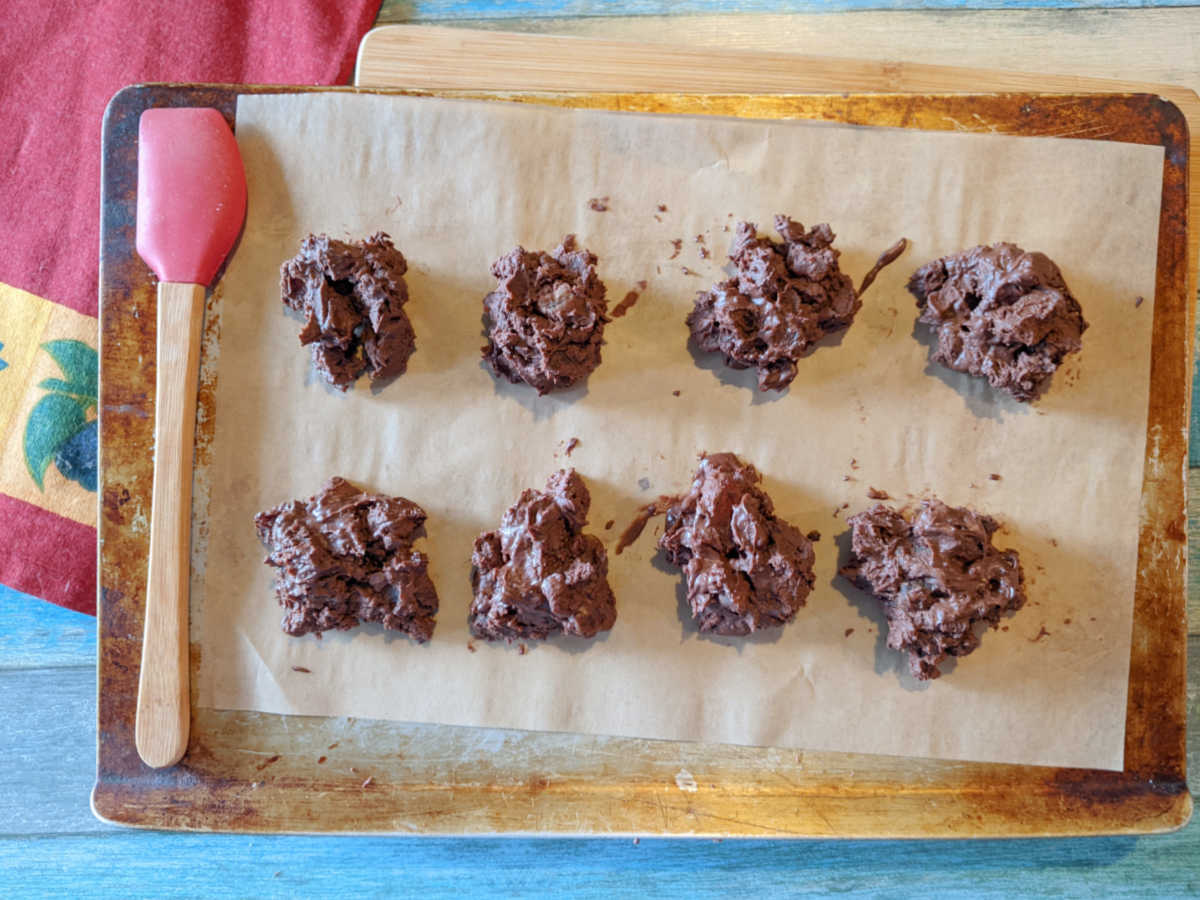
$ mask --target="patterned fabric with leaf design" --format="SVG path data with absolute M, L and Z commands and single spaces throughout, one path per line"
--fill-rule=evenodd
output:
M 48 467 L 52 462 L 63 476 L 94 492 L 97 486 L 97 421 L 96 417 L 98 361 L 96 351 L 80 340 L 56 340 L 41 344 L 58 365 L 65 377 L 44 379 L 37 387 L 50 391 L 39 400 L 30 413 L 24 432 L 24 450 L 26 465 L 39 489 L 43 489 L 43 478 Z

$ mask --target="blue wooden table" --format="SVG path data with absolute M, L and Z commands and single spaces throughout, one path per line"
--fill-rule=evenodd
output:
M 1174 834 L 1155 837 L 1033 841 L 912 842 L 644 840 L 347 838 L 187 835 L 129 831 L 101 824 L 87 806 L 95 768 L 95 620 L 0 587 L 0 896 L 305 896 L 343 893 L 370 896 L 406 893 L 518 895 L 547 892 L 595 896 L 662 894 L 673 896 L 717 895 L 745 889 L 758 894 L 832 893 L 877 896 L 924 894 L 931 896 L 1200 896 L 1200 820 Z M 380 21 L 506 18 L 507 27 L 547 27 L 511 17 L 594 15 L 611 11 L 605 4 L 558 0 L 389 2 Z M 935 0 L 913 3 L 862 0 L 718 3 L 694 0 L 675 6 L 691 12 L 889 8 L 905 5 L 925 8 L 1078 6 L 1070 0 L 996 0 L 986 3 Z M 1194 615 L 1189 642 L 1189 767 L 1194 794 L 1200 765 L 1200 640 Z M 731 21 L 695 26 L 728 30 L 732 40 L 754 41 L 757 24 L 730 26 Z M 624 5 L 623 13 L 662 14 L 673 4 L 645 0 Z M 1200 543 L 1200 520 L 1188 517 L 1192 547 Z M 1200 609 L 1200 584 L 1192 578 L 1190 608 Z M 1138 0 L 1118 1 L 1090 6 L 1141 6 Z M 1200 429 L 1193 420 L 1193 448 L 1200 447 Z M 579 33 L 579 19 L 558 28 Z M 1200 467 L 1191 473 L 1200 488 Z

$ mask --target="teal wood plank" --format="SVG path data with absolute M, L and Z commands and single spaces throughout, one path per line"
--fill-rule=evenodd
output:
M 48 668 L 0 670 L 0 749 L 4 761 L 0 768 L 0 836 L 98 832 L 112 829 L 94 818 L 90 810 L 90 794 L 96 771 L 96 679 L 94 667 Z M 0 874 L 0 886 L 6 883 Z
M 95 666 L 97 642 L 95 618 L 62 608 L 0 585 L 0 669 L 46 666 Z
M 804 13 L 879 10 L 1095 9 L 1192 6 L 1195 0 L 731 0 L 632 0 L 617 3 L 600 0 L 384 0 L 379 17 L 380 21 L 440 21 L 462 19 L 493 19 L 563 17 L 762 13 Z
M 1200 833 L 1196 828 L 1169 836 L 1062 841 L 896 842 L 817 842 L 640 840 L 581 840 L 268 837 L 211 836 L 124 832 L 0 842 L 0 881 L 7 897 L 316 897 L 462 896 L 719 897 L 739 887 L 761 897 L 830 894 L 851 897 L 1184 897 L 1200 891 Z

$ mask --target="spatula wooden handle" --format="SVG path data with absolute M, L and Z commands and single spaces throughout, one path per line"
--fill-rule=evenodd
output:
M 205 287 L 200 285 L 161 282 L 158 287 L 154 473 L 144 631 L 134 743 L 145 764 L 157 768 L 174 765 L 185 753 L 189 730 L 188 601 L 189 597 L 191 498 L 199 351 Z

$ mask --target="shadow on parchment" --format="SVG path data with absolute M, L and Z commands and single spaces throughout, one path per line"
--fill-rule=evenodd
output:
M 526 655 L 533 652 L 543 644 L 555 647 L 571 655 L 584 653 L 596 644 L 606 642 L 611 634 L 611 630 L 601 632 L 589 639 L 576 635 L 554 634 L 543 640 L 533 639 L 519 639 L 490 641 L 472 634 L 468 623 L 468 639 L 483 645 L 490 645 L 505 649 L 515 654 Z M 467 571 L 467 578 L 470 595 L 474 599 L 476 570 L 473 564 Z M 614 628 L 620 625 L 619 609 L 618 605 L 618 618 Z
M 837 571 L 830 584 L 836 591 L 844 596 L 857 613 L 873 627 L 876 635 L 874 669 L 878 676 L 895 675 L 900 686 L 908 692 L 920 692 L 930 688 L 930 682 L 917 681 L 910 672 L 906 653 L 892 649 L 887 646 L 888 623 L 878 600 L 870 594 L 855 587 L 851 581 L 840 574 L 841 568 L 849 562 L 851 555 L 851 531 L 840 532 L 834 539 L 837 552 Z M 943 674 L 948 674 L 952 667 L 952 660 L 941 666 Z
M 779 642 L 786 626 L 769 629 L 744 636 L 725 636 L 700 632 L 688 602 L 686 580 L 681 570 L 669 562 L 662 550 L 658 550 L 650 562 L 658 570 L 676 577 L 675 597 L 677 618 L 680 624 L 680 643 L 693 639 L 700 639 L 736 650 L 740 655 L 747 644 L 767 644 Z
M 539 394 L 536 389 L 525 383 L 513 383 L 495 372 L 485 359 L 481 359 L 478 366 L 491 380 L 495 396 L 502 399 L 513 400 L 532 413 L 536 422 L 542 422 L 552 418 L 559 410 L 575 405 L 588 394 L 587 377 L 569 389 L 553 391 L 546 394 Z M 490 322 L 485 309 L 478 318 L 482 328 L 481 337 L 483 346 L 488 345 Z
M 694 338 L 689 336 L 687 347 L 697 367 L 713 374 L 721 384 L 749 391 L 751 395 L 751 405 L 758 406 L 774 403 L 786 397 L 790 391 L 790 385 L 781 390 L 759 390 L 757 369 L 752 367 L 739 369 L 727 363 L 723 354 L 719 351 L 709 352 L 699 347 Z M 848 329 L 842 329 L 823 337 L 802 354 L 797 363 L 797 381 L 804 375 L 804 361 L 814 353 L 824 348 L 838 348 L 841 344 Z
M 984 377 L 970 375 L 952 370 L 932 361 L 928 356 L 937 343 L 936 331 L 933 327 L 914 320 L 912 336 L 926 351 L 926 365 L 924 373 L 937 379 L 960 395 L 969 411 L 977 417 L 1002 422 L 1009 416 L 1028 415 L 1032 412 L 1031 406 L 1016 400 L 1005 392 L 993 388 Z

